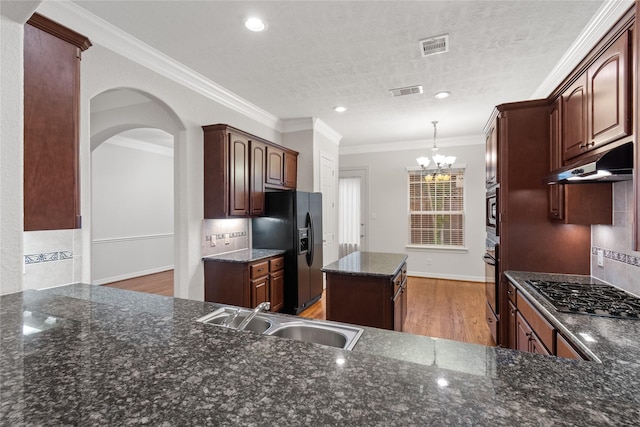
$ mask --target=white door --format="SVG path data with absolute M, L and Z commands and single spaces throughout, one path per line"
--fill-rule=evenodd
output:
M 323 260 L 324 266 L 337 260 L 337 249 L 336 245 L 337 223 L 336 190 L 337 175 L 336 172 L 336 162 L 334 157 L 327 153 L 321 151 L 320 156 L 320 182 L 321 186 L 320 190 L 323 196 Z
M 368 211 L 367 184 L 368 170 L 365 168 L 344 168 L 339 171 L 339 176 L 340 182 L 339 186 L 341 194 L 340 198 L 346 197 L 345 202 L 341 202 L 339 206 L 339 222 L 338 226 L 342 239 L 339 239 L 338 246 L 341 257 L 355 250 L 367 251 L 368 245 L 367 233 L 368 231 Z

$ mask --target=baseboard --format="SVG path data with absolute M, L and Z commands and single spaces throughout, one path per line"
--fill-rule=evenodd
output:
M 478 282 L 485 283 L 485 277 L 484 277 L 457 275 L 442 274 L 432 273 L 416 272 L 408 271 L 407 274 L 409 276 L 425 278 L 429 278 L 449 280 L 463 281 L 472 282 Z
M 92 285 L 102 285 L 110 283 L 133 278 L 162 272 L 175 269 L 173 265 L 171 265 L 135 272 L 129 273 L 117 276 L 110 277 L 92 281 Z

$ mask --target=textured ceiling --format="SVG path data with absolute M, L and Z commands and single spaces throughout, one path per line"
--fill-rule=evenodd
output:
M 603 3 L 599 1 L 299 1 L 86 1 L 76 0 L 77 4 L 281 119 L 307 117 L 317 117 L 343 136 L 341 145 L 369 144 L 430 139 L 432 134 L 431 120 L 439 120 L 438 131 L 439 139 L 480 134 L 493 106 L 501 103 L 528 99 L 542 82 Z M 450 52 L 422 59 L 418 45 L 420 39 L 449 33 Z M 262 33 L 251 33 L 242 24 L 249 15 L 258 15 L 268 22 L 268 30 Z M 425 93 L 393 98 L 388 89 L 422 84 Z M 453 96 L 437 101 L 432 95 L 439 90 L 449 90 Z M 333 111 L 335 105 L 346 105 L 347 112 L 340 114 Z

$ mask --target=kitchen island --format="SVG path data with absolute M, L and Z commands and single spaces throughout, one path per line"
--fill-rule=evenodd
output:
M 406 292 L 406 254 L 355 251 L 321 269 L 326 275 L 326 316 L 328 320 L 351 323 L 359 325 L 402 331 L 407 305 Z
M 367 328 L 352 352 L 283 338 L 265 336 L 199 323 L 196 319 L 220 307 L 216 304 L 79 284 L 38 291 L 29 290 L 0 297 L 0 425 L 367 425 L 490 425 L 494 426 L 561 425 L 632 425 L 640 418 L 640 366 L 638 362 L 640 321 L 615 322 L 608 327 L 621 329 L 614 336 L 627 336 L 615 346 L 616 355 L 597 354 L 603 363 L 570 360 Z

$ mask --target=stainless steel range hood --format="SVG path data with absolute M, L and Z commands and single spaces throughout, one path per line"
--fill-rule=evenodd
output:
M 576 163 L 554 171 L 552 172 L 543 179 L 543 183 L 548 184 L 570 184 L 600 182 L 610 182 L 627 180 L 631 180 L 633 176 L 633 142 L 627 143 L 600 154 L 588 158 Z

